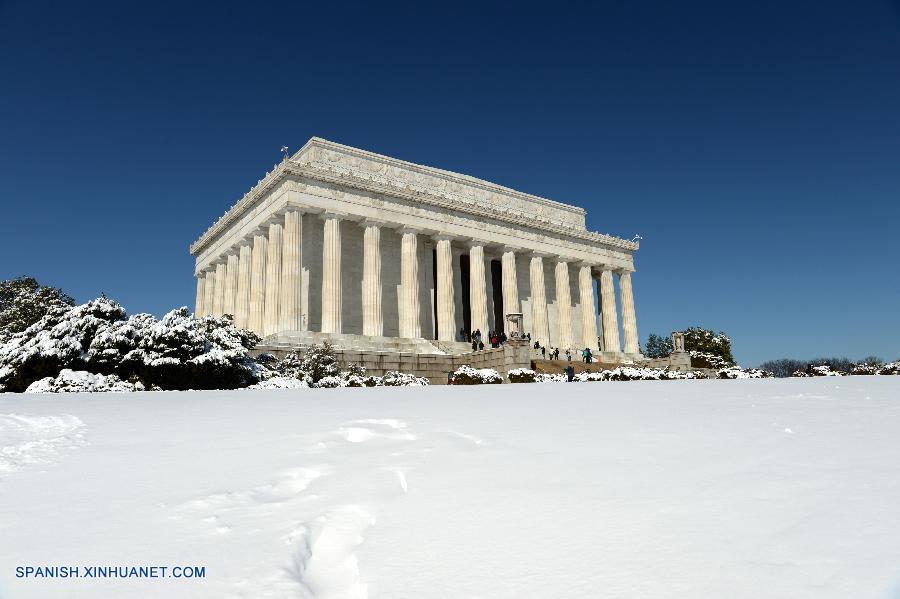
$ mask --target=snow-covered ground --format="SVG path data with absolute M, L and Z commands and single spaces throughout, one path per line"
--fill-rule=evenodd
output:
M 551 598 L 621 597 L 798 598 L 899 597 L 900 589 L 900 376 L 821 379 L 641 382 L 453 387 L 0 396 L 0 597 L 86 597 Z M 203 579 L 16 579 L 16 566 L 152 565 L 206 567 Z

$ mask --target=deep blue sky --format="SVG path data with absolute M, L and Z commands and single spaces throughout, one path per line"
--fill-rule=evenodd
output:
M 900 209 L 900 5 L 897 1 L 597 2 L 592 8 L 553 2 L 531 10 L 521 4 L 329 3 L 77 3 L 0 0 L 0 198 L 2 205 L 0 279 L 29 273 L 86 301 L 103 291 L 134 311 L 164 312 L 178 305 L 193 305 L 194 283 L 188 245 L 277 161 L 282 143 L 295 150 L 312 135 L 467 174 L 587 208 L 590 229 L 627 237 L 643 235 L 634 281 L 640 337 L 697 324 L 729 332 L 739 361 L 750 366 L 769 358 L 831 354 L 900 358 Z

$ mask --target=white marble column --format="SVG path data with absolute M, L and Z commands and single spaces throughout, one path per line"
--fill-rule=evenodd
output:
M 504 323 L 507 314 L 520 312 L 516 265 L 516 255 L 513 249 L 509 248 L 505 248 L 501 258 L 502 276 L 502 289 L 503 313 Z
M 215 271 L 213 270 L 204 272 L 203 276 L 205 280 L 204 293 L 203 316 L 207 316 L 211 315 L 214 302 L 215 288 Z
M 469 295 L 471 320 L 471 330 L 480 330 L 486 340 L 489 327 L 487 305 L 486 279 L 484 249 L 483 242 L 473 241 L 470 245 Z
M 334 214 L 327 213 L 321 216 L 324 222 L 323 246 L 322 251 L 323 258 L 322 280 L 322 333 L 342 333 L 342 297 L 341 264 L 341 216 Z
M 559 335 L 555 345 L 563 349 L 570 348 L 573 346 L 572 339 L 571 294 L 569 276 L 569 266 L 567 262 L 563 261 L 557 261 L 555 268 L 555 280 Z
M 248 329 L 261 335 L 263 330 L 263 321 L 265 308 L 266 290 L 266 270 L 267 248 L 267 237 L 260 231 L 254 235 L 254 243 L 252 253 L 249 316 Z
M 235 307 L 236 287 L 238 272 L 238 255 L 230 253 L 227 258 L 226 271 L 225 296 L 223 303 L 223 313 L 228 314 L 234 317 L 235 313 Z
M 596 303 L 594 298 L 593 279 L 590 265 L 586 265 L 582 264 L 579 269 L 579 288 L 582 328 L 581 348 L 587 347 L 594 351 L 597 345 Z
M 235 324 L 238 328 L 247 329 L 249 325 L 250 295 L 251 283 L 251 271 L 252 249 L 249 243 L 245 242 L 240 247 L 237 283 L 235 301 Z
M 451 239 L 443 235 L 436 238 L 437 278 L 436 284 L 437 292 L 438 341 L 456 341 L 454 292 L 452 258 Z
M 543 259 L 540 255 L 536 254 L 531 257 L 530 264 L 530 279 L 532 314 L 532 341 L 537 341 L 543 346 L 547 346 L 549 342 L 549 331 L 547 314 L 546 293 Z
M 381 229 L 379 223 L 365 221 L 361 224 L 364 228 L 364 243 L 362 293 L 363 327 L 363 334 L 373 336 L 383 336 L 383 331 L 381 253 Z
M 639 354 L 639 349 L 638 336 L 631 278 L 631 271 L 625 270 L 619 272 L 619 284 L 622 314 L 622 325 L 624 340 L 624 352 L 627 354 Z
M 302 213 L 296 209 L 285 212 L 282 239 L 279 323 L 276 331 L 295 331 L 300 330 L 300 307 L 302 248 Z
M 283 226 L 281 222 L 271 222 L 268 227 L 268 236 L 266 266 L 266 281 L 265 302 L 263 326 L 263 336 L 271 335 L 277 332 L 279 321 L 279 316 L 281 269 Z
M 403 338 L 421 338 L 419 292 L 418 245 L 418 231 L 411 229 L 401 229 L 401 276 L 399 312 L 399 336 Z
M 612 270 L 605 266 L 601 273 L 600 283 L 601 297 L 601 307 L 603 342 L 603 350 L 606 352 L 621 352 L 620 346 L 617 311 L 615 299 L 615 294 L 613 274 Z
M 216 265 L 215 276 L 215 287 L 213 305 L 213 315 L 219 317 L 223 315 L 225 293 L 226 273 L 227 268 L 225 262 L 221 262 Z
M 196 318 L 202 318 L 204 309 L 206 277 L 204 273 L 201 273 L 196 277 L 197 281 L 196 295 L 195 302 L 195 310 L 194 314 Z

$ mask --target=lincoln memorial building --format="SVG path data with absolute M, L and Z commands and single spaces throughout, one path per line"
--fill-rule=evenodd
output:
M 270 171 L 189 247 L 196 262 L 196 316 L 232 314 L 237 325 L 263 336 L 263 344 L 298 347 L 328 339 L 339 348 L 457 355 L 472 349 L 462 332 L 480 330 L 487 346 L 487 332 L 509 330 L 507 315 L 521 313 L 522 331 L 547 348 L 602 350 L 604 361 L 641 360 L 632 287 L 636 242 L 587 230 L 584 209 L 521 192 L 469 176 L 415 164 L 313 137 L 298 151 Z

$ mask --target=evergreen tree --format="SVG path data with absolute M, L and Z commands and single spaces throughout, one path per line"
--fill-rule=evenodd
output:
M 52 287 L 40 285 L 36 279 L 26 276 L 22 276 L 14 279 L 0 281 L 0 344 L 14 334 L 23 331 L 53 310 L 66 310 L 74 305 L 74 300 L 60 289 Z
M 671 338 L 658 335 L 651 333 L 648 338 L 646 346 L 646 351 L 645 356 L 649 358 L 663 358 L 669 356 L 673 350 Z
M 685 350 L 691 354 L 693 365 L 696 358 L 698 367 L 709 367 L 716 368 L 735 364 L 731 348 L 730 338 L 723 332 L 716 333 L 701 327 L 691 327 L 683 331 L 685 338 Z

